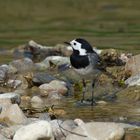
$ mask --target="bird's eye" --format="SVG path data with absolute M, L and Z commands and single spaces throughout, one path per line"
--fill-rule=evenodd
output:
M 76 43 L 73 44 L 76 45 Z

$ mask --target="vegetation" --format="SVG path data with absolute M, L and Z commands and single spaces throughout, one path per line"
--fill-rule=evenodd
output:
M 53 45 L 57 43 L 61 43 L 67 40 L 70 40 L 74 38 L 81 37 L 86 38 L 91 44 L 96 46 L 99 48 L 117 48 L 125 50 L 133 51 L 140 52 L 140 15 L 139 8 L 140 10 L 140 1 L 138 0 L 103 0 L 12 0 L 0 0 L 0 48 L 9 48 L 16 47 L 21 44 L 25 43 L 32 39 L 40 43 L 47 45 Z

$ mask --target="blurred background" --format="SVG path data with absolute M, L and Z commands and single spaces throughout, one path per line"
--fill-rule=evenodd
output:
M 116 48 L 124 50 L 128 50 L 136 53 L 140 52 L 140 0 L 0 0 L 0 49 L 7 49 L 15 47 L 19 45 L 27 43 L 31 39 L 41 44 L 48 45 L 54 45 L 58 43 L 62 43 L 69 40 L 80 37 L 87 39 L 92 45 L 98 48 Z

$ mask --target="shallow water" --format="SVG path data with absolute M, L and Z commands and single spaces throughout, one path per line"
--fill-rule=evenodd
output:
M 75 99 L 72 98 L 68 99 L 64 100 L 66 101 L 61 101 L 59 105 L 57 106 L 56 104 L 56 108 L 64 109 L 66 111 L 66 115 L 62 117 L 71 119 L 80 118 L 86 121 L 92 121 L 90 120 L 99 121 L 105 121 L 126 122 L 134 124 L 140 125 L 140 112 L 139 103 L 124 103 L 119 102 L 109 103 L 101 105 L 100 104 L 95 106 L 80 106 L 75 103 L 77 102 Z
M 140 127 L 140 102 L 123 102 L 121 101 L 107 102 L 107 104 L 98 104 L 95 106 L 81 106 L 78 104 L 77 103 L 79 99 L 72 97 L 68 97 L 61 100 L 51 103 L 45 102 L 47 103 L 43 105 L 50 106 L 53 104 L 55 105 L 54 108 L 55 111 L 60 110 L 65 110 L 63 111 L 67 112 L 56 117 L 59 119 L 74 119 L 79 118 L 85 121 L 86 122 L 94 121 L 107 122 L 118 122 L 130 124 L 135 125 Z M 140 136 L 140 129 L 130 129 L 126 130 L 125 140 L 139 140 Z M 38 115 L 38 113 L 36 114 L 32 114 L 32 116 L 39 116 L 40 112 Z M 46 100 L 45 97 L 41 98 L 45 101 Z
M 140 127 L 140 102 L 136 103 L 124 102 L 110 102 L 105 105 L 87 106 L 78 106 L 77 103 L 77 99 L 75 99 L 72 97 L 73 98 L 68 98 L 61 101 L 53 108 L 57 110 L 62 109 L 67 112 L 66 113 L 66 114 L 60 116 L 57 118 L 64 119 L 74 119 L 79 118 L 85 121 L 86 122 L 94 121 L 107 122 L 117 122 L 130 124 L 135 125 Z M 125 140 L 139 140 L 140 138 L 140 129 L 127 129 L 126 132 L 124 139 Z

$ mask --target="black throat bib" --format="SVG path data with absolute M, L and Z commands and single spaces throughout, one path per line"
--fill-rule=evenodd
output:
M 74 53 L 70 56 L 71 65 L 75 68 L 78 69 L 87 67 L 89 64 L 89 59 L 87 55 L 81 56 Z

